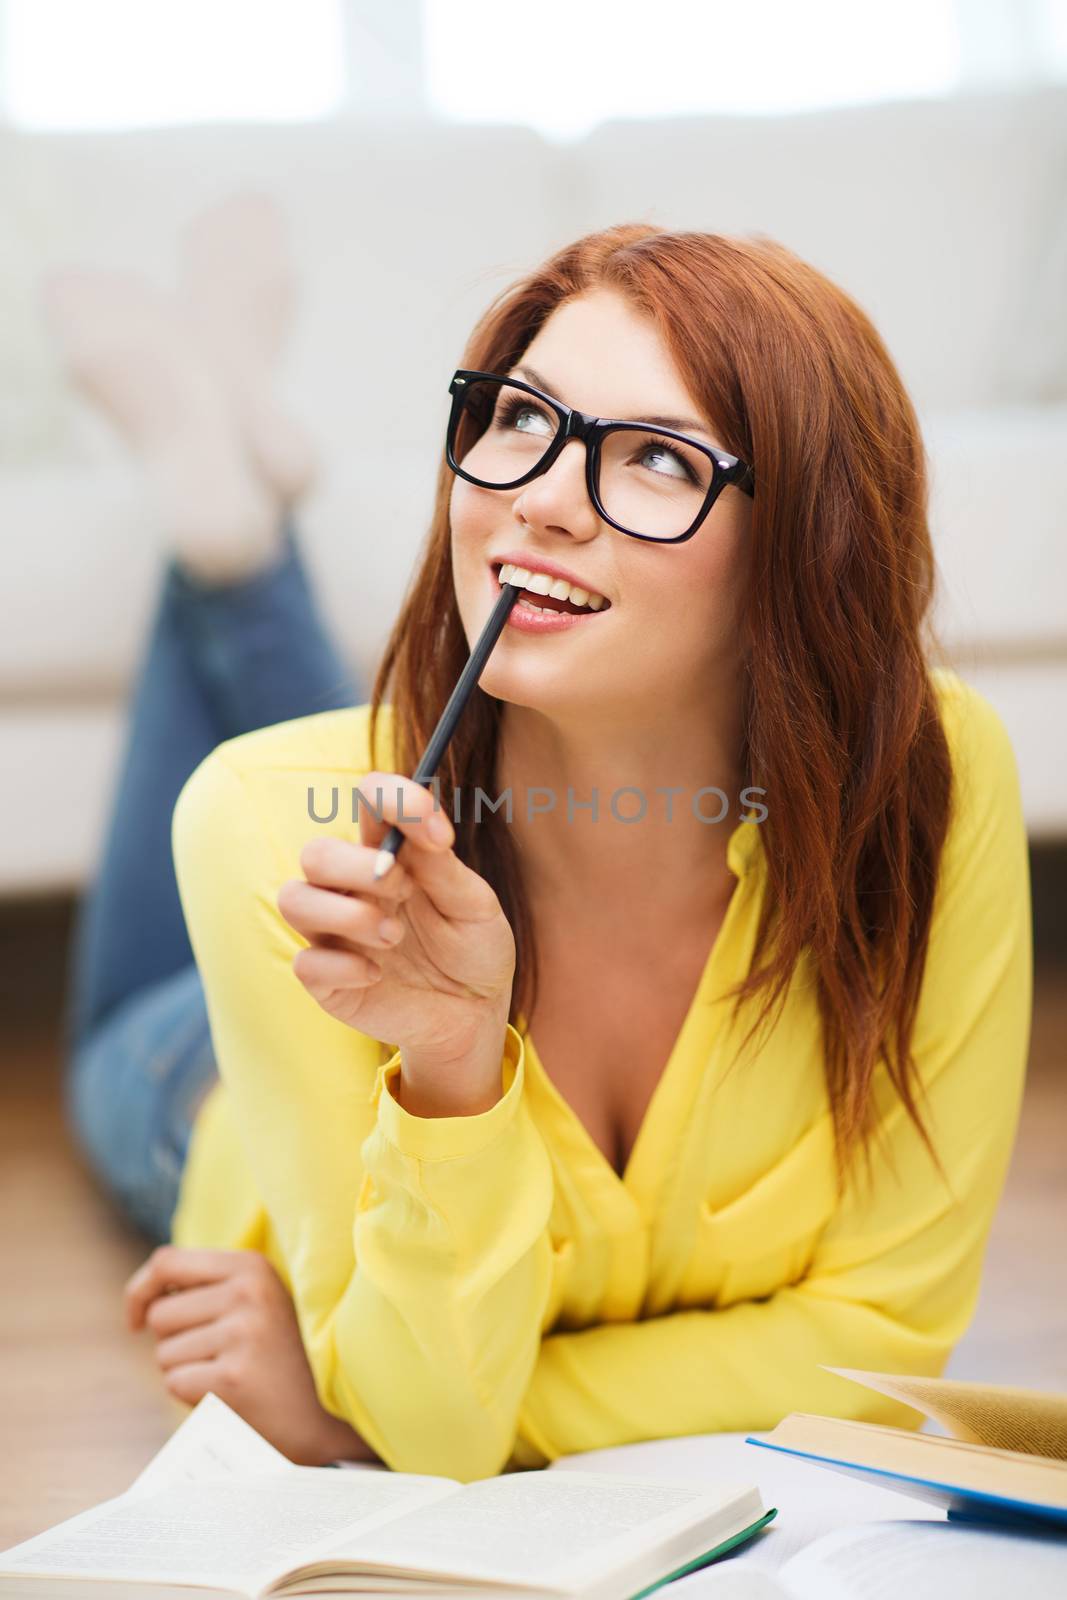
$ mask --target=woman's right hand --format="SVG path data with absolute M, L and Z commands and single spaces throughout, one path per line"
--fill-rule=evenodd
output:
M 431 791 L 398 774 L 370 772 L 359 783 L 360 844 L 325 835 L 310 840 L 299 856 L 305 879 L 291 878 L 280 888 L 276 904 L 287 922 L 311 942 L 293 958 L 294 973 L 329 1015 L 377 1039 L 396 1043 L 411 1066 L 464 1080 L 464 1066 L 488 1048 L 497 1063 L 510 1007 L 515 964 L 515 939 L 492 886 L 455 856 L 453 827 Z M 376 884 L 372 878 L 378 847 L 394 822 L 406 837 L 392 868 Z M 378 931 L 384 917 L 396 922 L 400 933 L 392 941 Z M 446 836 L 442 842 L 431 836 L 430 819 L 443 820 Z

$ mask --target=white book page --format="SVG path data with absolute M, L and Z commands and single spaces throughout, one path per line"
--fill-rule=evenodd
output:
M 736 1562 L 732 1558 L 676 1581 L 670 1587 L 677 1600 L 902 1600 L 1002 1600 L 1015 1593 L 1029 1600 L 1062 1600 L 1067 1593 L 1067 1541 L 1056 1535 L 919 1519 L 911 1522 L 886 1521 L 839 1530 L 816 1541 L 776 1572 L 761 1566 Z
M 341 1533 L 352 1540 L 403 1512 L 457 1493 L 459 1487 L 449 1479 L 392 1474 L 350 1476 L 327 1469 L 296 1466 L 283 1457 L 284 1470 L 240 1474 L 232 1458 L 209 1451 L 209 1461 L 233 1469 L 232 1476 L 212 1475 L 200 1481 L 171 1477 L 164 1487 L 148 1491 L 141 1476 L 136 1492 L 108 1501 L 0 1554 L 0 1572 L 45 1574 L 160 1583 L 178 1582 L 228 1588 L 252 1595 L 292 1568 L 314 1558 L 322 1543 L 333 1543 Z M 185 1470 L 200 1457 L 176 1451 L 167 1469 Z
M 768 1571 L 778 1569 L 815 1539 L 833 1530 L 875 1520 L 898 1519 L 945 1522 L 944 1512 L 935 1506 L 922 1507 L 912 1498 L 836 1475 L 793 1458 L 745 1444 L 745 1434 L 725 1433 L 649 1441 L 559 1458 L 545 1471 L 554 1472 L 582 1471 L 652 1477 L 680 1478 L 697 1483 L 757 1483 L 765 1508 L 777 1508 L 778 1514 L 768 1527 L 724 1559 L 730 1568 L 750 1563 Z M 671 1583 L 672 1593 L 701 1578 L 698 1573 Z M 706 1575 L 726 1569 L 719 1564 Z
M 536 1579 L 543 1588 L 578 1586 L 626 1565 L 672 1535 L 729 1503 L 745 1490 L 743 1482 L 712 1491 L 707 1485 L 595 1474 L 570 1475 L 565 1481 L 543 1471 L 505 1474 L 465 1485 L 457 1496 L 401 1519 L 360 1541 L 351 1554 L 369 1562 L 393 1565 L 414 1572 L 529 1585 Z M 337 1541 L 330 1553 L 344 1556 L 347 1541 Z
M 970 1600 L 1001 1600 L 1012 1594 L 1025 1595 L 1026 1600 L 1061 1600 L 1067 1592 L 1067 1541 L 1057 1536 L 957 1523 L 888 1523 L 843 1531 L 824 1538 L 794 1559 L 780 1574 L 791 1600 L 900 1600 L 950 1600 L 959 1595 Z
M 213 1392 L 207 1392 L 126 1491 L 126 1497 L 142 1496 L 184 1482 L 196 1482 L 218 1477 L 235 1478 L 254 1473 L 283 1474 L 292 1471 L 294 1465 Z
M 723 1566 L 716 1564 L 707 1569 L 671 1583 L 670 1590 L 689 1595 L 692 1600 L 699 1594 L 703 1600 L 796 1600 L 785 1584 L 782 1575 L 755 1565 L 736 1565 L 729 1559 Z M 958 1600 L 958 1597 L 943 1596 L 940 1600 Z M 698 1587 L 689 1588 L 698 1581 Z

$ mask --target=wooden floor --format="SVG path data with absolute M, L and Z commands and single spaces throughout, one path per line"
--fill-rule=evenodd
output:
M 4 1307 L 0 1325 L 0 1548 L 4 1548 L 126 1488 L 188 1411 L 164 1391 L 154 1359 L 152 1334 L 129 1335 L 121 1320 L 121 1286 L 152 1247 L 119 1219 L 80 1160 L 65 1129 L 59 1105 L 58 1050 L 52 1037 L 28 1030 L 6 1040 L 0 1091 L 0 1270 Z
M 117 1219 L 75 1152 L 62 1120 L 54 991 L 40 975 L 34 979 L 51 1008 L 48 1015 L 5 1017 L 0 1079 L 0 1358 L 0 1550 L 125 1489 L 188 1411 L 164 1392 L 154 1363 L 152 1334 L 129 1335 L 121 1322 L 121 1287 L 150 1247 Z M 1031 1063 L 1021 1130 L 1004 1199 L 991 1238 L 981 1301 L 972 1328 L 955 1353 L 948 1374 L 1067 1391 L 1067 968 L 1052 967 L 1038 974 Z M 14 1009 L 40 1013 L 40 1004 Z

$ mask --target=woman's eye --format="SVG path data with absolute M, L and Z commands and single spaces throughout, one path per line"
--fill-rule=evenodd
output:
M 548 419 L 533 407 L 523 406 L 518 408 L 511 419 L 512 425 L 517 427 L 517 431 L 532 432 L 537 432 L 539 423 L 543 432 L 548 425 Z M 533 426 L 518 426 L 526 419 Z
M 654 469 L 668 476 L 687 478 L 691 476 L 689 469 L 677 453 L 662 444 L 654 444 L 646 447 L 643 453 L 646 460 L 657 457 L 668 464 L 666 472 L 661 468 Z

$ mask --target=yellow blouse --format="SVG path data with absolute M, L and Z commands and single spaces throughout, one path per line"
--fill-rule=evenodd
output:
M 248 733 L 220 744 L 186 781 L 173 814 L 173 845 L 183 908 L 204 984 L 220 1078 L 197 1115 L 172 1234 L 177 1245 L 260 1249 L 292 1293 L 321 1404 L 357 1429 L 391 1468 L 470 1481 L 574 1453 L 648 1438 L 773 1426 L 790 1409 L 914 1425 L 913 1412 L 825 1372 L 820 1363 L 937 1375 L 974 1312 L 985 1242 L 1013 1145 L 1029 1042 L 1032 978 L 1029 865 L 1016 761 L 1001 719 L 983 696 L 946 669 L 933 669 L 961 791 L 943 861 L 913 1047 L 925 1090 L 924 1112 L 949 1181 L 941 1179 L 879 1068 L 871 1184 L 857 1173 L 838 1199 L 812 973 L 800 962 L 778 1021 L 741 1063 L 721 992 L 749 969 L 766 870 L 759 823 L 742 820 L 729 837 L 728 862 L 739 882 L 621 1180 L 548 1076 L 525 1026 L 507 1028 L 499 1101 L 468 1117 L 418 1118 L 394 1099 L 400 1052 L 329 1017 L 305 991 L 290 964 L 304 943 L 275 906 L 281 882 L 300 875 L 299 850 L 319 829 L 358 841 L 350 790 L 366 770 L 394 770 L 387 745 L 370 758 L 368 706 L 327 711 Z

